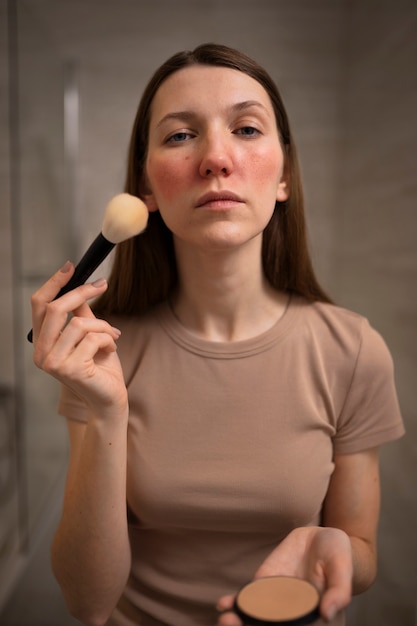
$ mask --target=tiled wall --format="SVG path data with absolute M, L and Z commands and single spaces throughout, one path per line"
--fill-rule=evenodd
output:
M 8 50 L 6 2 L 0 2 L 0 161 L 0 329 L 0 512 L 0 576 L 2 571 L 1 563 L 5 561 L 9 564 L 16 553 L 18 536 L 16 531 L 18 524 L 18 486 L 15 468 L 16 451 L 15 444 L 15 404 L 14 400 L 15 380 L 15 361 L 13 347 L 13 305 L 12 286 L 13 280 L 10 197 L 11 188 L 10 171 L 9 115 Z M 3 587 L 8 586 L 2 582 Z
M 13 369 L 13 347 L 11 329 L 12 304 L 11 299 L 12 270 L 11 261 L 11 242 L 10 233 L 11 229 L 10 208 L 10 169 L 9 164 L 10 148 L 8 132 L 9 120 L 8 93 L 8 51 L 6 2 L 3 0 L 0 4 L 0 127 L 1 136 L 0 147 L 0 263 L 1 270 L 0 275 L 0 296 L 2 305 L 0 309 L 0 342 L 1 348 L 0 371 L 0 381 L 4 384 L 10 385 L 14 384 Z
M 415 541 L 417 454 L 415 443 L 416 303 L 415 205 L 417 194 L 415 170 L 417 90 L 415 75 L 417 11 L 414 0 L 296 0 L 158 0 L 141 2 L 105 0 L 45 0 L 41 2 L 21 1 L 27 20 L 61 61 L 74 60 L 81 99 L 80 140 L 77 187 L 80 251 L 96 236 L 106 202 L 122 188 L 127 144 L 132 120 L 143 85 L 155 67 L 173 52 L 211 40 L 239 47 L 264 64 L 281 87 L 297 139 L 305 183 L 314 256 L 322 281 L 339 302 L 368 316 L 385 337 L 395 359 L 399 392 L 409 436 L 382 451 L 382 473 L 384 492 L 380 537 L 380 574 L 374 588 L 352 605 L 351 626 L 414 626 L 417 585 L 417 554 Z M 1 377 L 10 376 L 11 346 L 8 335 L 10 308 L 1 309 L 0 331 L 5 340 L 0 361 Z M 3 208 L 0 223 L 1 257 L 6 267 L 0 285 L 10 280 L 8 223 Z M 0 141 L 2 200 L 7 207 L 7 154 Z M 8 126 L 5 114 L 0 107 L 1 128 Z M 3 89 L 4 67 L 0 74 Z M 48 240 L 39 244 L 48 249 Z
M 343 107 L 345 113 L 343 155 L 341 159 L 334 262 L 333 290 L 340 301 L 366 315 L 383 335 L 391 350 L 395 364 L 397 386 L 408 435 L 400 441 L 383 449 L 381 455 L 383 497 L 380 530 L 380 574 L 374 587 L 357 602 L 355 624 L 415 625 L 417 600 L 417 541 L 415 533 L 417 518 L 417 395 L 415 382 L 417 378 L 417 158 L 417 125 L 416 121 L 417 101 L 417 6 L 415 2 L 401 0 L 397 2 L 355 2 L 349 14 L 347 49 L 348 66 L 342 87 Z

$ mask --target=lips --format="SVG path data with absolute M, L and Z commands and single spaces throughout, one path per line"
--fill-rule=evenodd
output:
M 227 205 L 229 202 L 230 204 L 243 202 L 242 198 L 236 194 L 232 192 L 228 191 L 220 191 L 216 192 L 209 192 L 200 197 L 197 201 L 196 206 L 198 208 L 207 205 L 216 205 L 220 206 L 223 204 Z

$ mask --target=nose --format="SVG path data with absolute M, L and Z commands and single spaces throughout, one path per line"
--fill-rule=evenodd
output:
M 225 138 L 215 137 L 207 138 L 202 147 L 202 155 L 199 170 L 202 177 L 216 176 L 228 176 L 233 170 L 233 160 L 231 151 L 231 147 Z

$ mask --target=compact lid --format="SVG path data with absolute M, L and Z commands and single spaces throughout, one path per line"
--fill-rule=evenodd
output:
M 269 626 L 273 625 L 288 626 L 301 626 L 310 624 L 320 617 L 319 610 L 320 597 L 316 588 L 309 582 L 299 578 L 282 576 L 273 576 L 260 578 L 250 582 L 241 589 L 236 597 L 234 609 L 246 626 Z

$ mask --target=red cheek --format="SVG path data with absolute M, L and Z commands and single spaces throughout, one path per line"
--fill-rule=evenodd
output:
M 260 183 L 262 182 L 269 183 L 276 178 L 280 179 L 282 174 L 283 166 L 283 162 L 281 156 L 268 151 L 266 151 L 252 157 L 249 172 L 253 179 Z
M 189 161 L 191 157 L 187 156 L 180 162 L 175 163 L 162 161 L 148 163 L 148 176 L 153 192 L 158 199 L 163 199 L 167 201 L 172 201 L 183 191 L 189 189 L 191 181 L 191 177 L 185 166 L 185 162 Z

